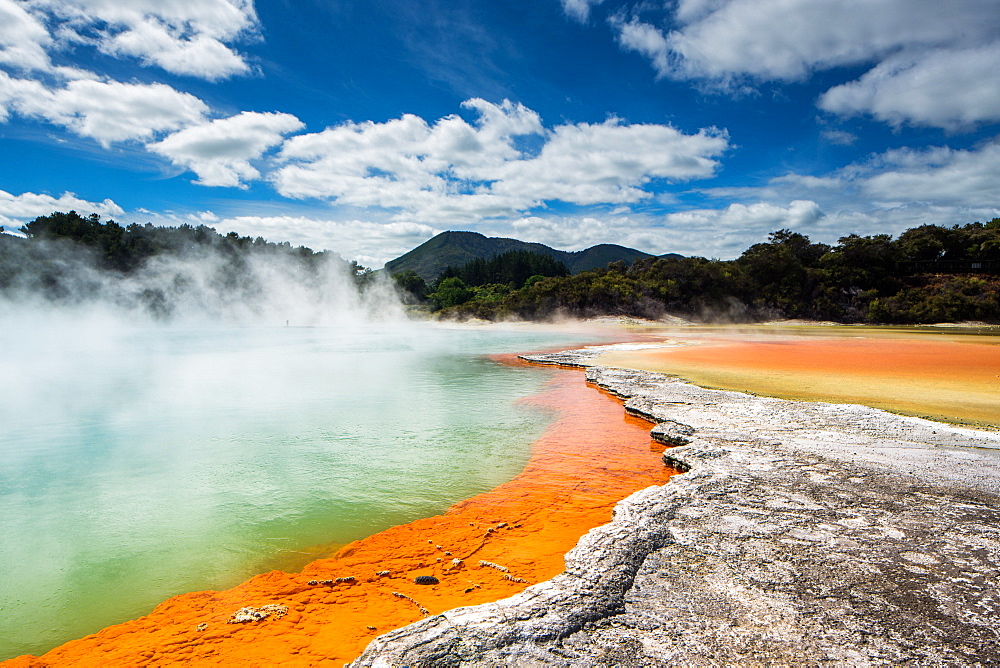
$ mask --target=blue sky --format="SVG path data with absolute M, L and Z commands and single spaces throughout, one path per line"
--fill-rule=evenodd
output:
M 446 229 L 461 229 L 540 242 L 571 251 L 599 243 L 617 243 L 652 252 L 731 258 L 775 229 L 790 228 L 829 243 L 846 234 L 893 233 L 924 223 L 959 224 L 1000 216 L 1000 7 L 996 0 L 708 0 L 621 2 L 614 0 L 367 0 L 0 0 L 0 224 L 11 230 L 39 215 L 71 208 L 128 223 L 195 224 L 333 251 L 376 267 Z

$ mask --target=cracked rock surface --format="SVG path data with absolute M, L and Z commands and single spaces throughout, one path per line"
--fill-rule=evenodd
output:
M 506 600 L 444 613 L 376 638 L 354 666 L 504 666 L 831 665 L 970 665 L 1000 663 L 1000 433 L 958 428 L 859 406 L 787 401 L 704 389 L 655 373 L 590 367 L 586 378 L 623 398 L 628 411 L 651 420 L 664 442 L 688 444 L 666 450 L 665 460 L 687 472 L 663 486 L 639 491 L 618 504 L 611 523 L 590 531 L 566 557 L 566 572 Z M 593 351 L 529 357 L 533 361 L 587 367 Z

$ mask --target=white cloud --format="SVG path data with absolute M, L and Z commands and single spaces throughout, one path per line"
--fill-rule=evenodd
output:
M 787 174 L 773 179 L 763 188 L 719 188 L 702 190 L 703 194 L 742 202 L 723 209 L 711 209 L 667 215 L 669 224 L 684 225 L 709 232 L 727 228 L 739 243 L 730 244 L 731 253 L 763 239 L 773 229 L 788 227 L 807 234 L 815 241 L 831 243 L 848 234 L 898 234 L 907 229 L 925 224 L 950 225 L 989 220 L 1000 215 L 1000 184 L 995 177 L 1000 171 L 1000 144 L 995 140 L 967 151 L 943 147 L 894 149 L 824 175 Z M 793 206 L 796 200 L 810 204 Z M 780 202 L 794 202 L 785 208 Z
M 766 202 L 759 202 L 748 205 L 734 203 L 722 210 L 698 210 L 669 214 L 665 218 L 672 223 L 694 224 L 704 224 L 710 222 L 728 229 L 759 229 L 771 231 L 784 227 L 802 228 L 811 225 L 824 216 L 818 204 L 810 200 L 794 200 L 784 207 Z
M 863 63 L 891 54 L 899 49 L 992 41 L 1000 24 L 1000 7 L 992 0 L 954 0 L 945 3 L 938 0 L 847 0 L 839 2 L 818 2 L 814 0 L 731 0 L 712 4 L 713 11 L 690 14 L 690 21 L 668 35 L 671 50 L 678 55 L 677 75 L 720 78 L 730 75 L 748 74 L 766 79 L 799 80 L 814 71 L 842 65 Z
M 11 0 L 0 0 L 0 64 L 28 71 L 36 70 L 43 71 L 51 69 L 51 63 L 45 49 L 52 41 L 47 29 L 21 5 Z
M 58 33 L 66 40 L 77 42 L 93 42 L 102 52 L 118 57 L 137 57 L 144 65 L 154 65 L 172 73 L 216 80 L 248 72 L 250 68 L 245 59 L 226 44 L 257 32 L 258 22 L 252 0 L 131 0 L 125 3 L 118 0 L 34 0 L 32 7 L 38 12 L 44 12 L 62 24 Z
M 808 235 L 815 234 L 816 225 L 825 215 L 817 203 L 810 200 L 795 200 L 785 206 L 764 202 L 749 204 L 733 203 L 722 209 L 701 209 L 664 215 L 664 225 L 685 231 L 688 242 L 702 254 L 710 251 L 715 256 L 723 259 L 735 257 L 753 243 L 765 240 L 770 232 L 780 229 L 791 229 Z
M 582 23 L 587 22 L 589 18 L 591 5 L 601 4 L 604 0 L 561 0 L 564 11 L 570 17 Z
M 834 88 L 821 98 L 821 107 L 840 114 L 869 113 L 892 124 L 910 123 L 954 129 L 999 118 L 1000 80 L 994 75 L 1000 64 L 1000 4 L 993 0 L 849 0 L 830 2 L 812 0 L 685 0 L 674 6 L 673 29 L 668 31 L 634 17 L 626 21 L 622 16 L 611 19 L 622 48 L 638 52 L 648 58 L 659 76 L 707 81 L 729 88 L 742 80 L 802 81 L 816 72 L 838 67 L 875 64 L 861 79 Z
M 668 125 L 640 124 L 626 125 L 614 118 L 601 124 L 560 125 L 554 128 L 540 154 L 535 158 L 509 162 L 500 171 L 501 178 L 491 188 L 492 192 L 537 202 L 555 200 L 584 205 L 606 203 L 634 203 L 650 197 L 642 187 L 655 178 L 679 182 L 712 177 L 718 165 L 716 158 L 728 148 L 728 137 L 723 131 L 703 130 L 689 136 Z
M 332 220 L 299 216 L 237 216 L 223 218 L 207 223 L 223 234 L 234 231 L 242 236 L 263 237 L 271 241 L 288 241 L 294 245 L 303 245 L 317 251 L 329 249 L 349 260 L 353 259 L 366 266 L 377 268 L 417 246 L 441 231 L 424 224 L 409 222 L 383 222 L 359 220 Z
M 354 203 L 399 206 L 400 189 L 435 190 L 446 194 L 454 190 L 454 184 L 448 182 L 449 171 L 461 179 L 482 179 L 498 166 L 521 155 L 512 143 L 515 136 L 541 134 L 543 130 L 537 114 L 522 105 L 505 101 L 499 106 L 474 98 L 462 106 L 474 110 L 480 118 L 472 125 L 457 116 L 448 116 L 431 125 L 419 117 L 410 114 L 382 123 L 346 123 L 318 133 L 303 135 L 289 139 L 282 151 L 283 159 L 296 162 L 278 174 L 278 185 L 290 196 L 337 196 Z
M 69 82 L 64 88 L 50 89 L 36 81 L 12 78 L 0 71 L 0 104 L 8 111 L 13 110 L 24 116 L 40 118 L 65 127 L 81 136 L 94 138 L 106 147 L 112 142 L 136 139 L 146 139 L 159 132 L 170 131 L 201 120 L 208 110 L 204 103 L 192 95 L 180 92 L 164 84 L 132 84 L 110 81 L 78 80 Z
M 1000 180 L 996 179 L 1000 171 L 1000 143 L 991 143 L 974 150 L 955 150 L 943 147 L 922 150 L 904 149 L 890 151 L 880 156 L 868 166 L 860 166 L 857 179 L 862 192 L 885 207 L 896 207 L 911 204 L 979 208 L 1000 206 Z
M 858 140 L 858 136 L 846 131 L 831 129 L 822 131 L 821 135 L 825 140 L 834 145 L 849 146 L 855 144 Z
M 610 22 L 618 31 L 618 42 L 624 49 L 635 51 L 648 58 L 659 76 L 666 76 L 671 72 L 670 57 L 670 48 L 666 36 L 654 26 L 634 18 L 626 22 L 619 17 L 613 17 Z
M 994 210 L 1000 211 L 1000 182 L 995 177 L 1000 171 L 1000 137 L 969 150 L 957 150 L 944 146 L 919 149 L 906 148 L 894 149 L 823 175 L 808 175 L 791 173 L 771 179 L 767 186 L 759 188 L 727 188 L 705 189 L 701 193 L 714 197 L 750 201 L 788 201 L 792 199 L 816 200 L 824 211 L 856 211 L 879 215 L 897 210 L 934 211 L 943 215 L 942 221 L 960 222 L 965 218 L 985 215 Z
M 1000 211 L 1000 184 L 995 177 L 1000 171 L 1000 137 L 969 150 L 958 150 L 943 146 L 918 149 L 909 148 L 895 149 L 874 155 L 862 162 L 849 165 L 828 174 L 817 176 L 791 173 L 772 179 L 765 188 L 725 189 L 705 190 L 705 194 L 722 197 L 735 197 L 747 201 L 757 199 L 773 201 L 795 197 L 817 200 L 825 211 L 858 211 L 878 216 L 906 210 L 913 212 L 934 211 L 940 223 L 970 222 L 993 211 Z M 923 212 L 913 224 L 923 224 Z
M 284 135 L 302 129 L 305 125 L 293 115 L 282 113 L 266 113 L 244 112 L 235 116 L 216 120 L 183 129 L 156 143 L 148 145 L 149 150 L 169 158 L 174 164 L 188 168 L 197 173 L 200 185 L 241 187 L 244 181 L 260 178 L 260 174 L 250 161 L 258 159 L 269 149 L 282 142 Z
M 1000 68 L 1000 42 L 985 46 L 962 49 L 937 50 L 926 53 L 895 56 L 884 61 L 855 81 L 834 87 L 822 95 L 818 104 L 823 110 L 848 115 L 868 112 L 881 120 L 897 126 L 907 122 L 956 130 L 981 122 L 1000 120 L 1000 85 L 996 76 Z
M 78 198 L 75 194 L 67 192 L 57 198 L 50 195 L 37 193 L 23 193 L 17 196 L 0 189 L 0 225 L 10 230 L 14 230 L 37 217 L 50 214 L 56 211 L 68 212 L 72 209 L 85 216 L 94 213 L 107 217 L 118 217 L 124 213 L 121 207 L 108 198 L 98 203 Z
M 531 115 L 522 107 L 508 104 L 508 110 L 497 115 L 483 115 L 476 127 L 455 116 L 445 117 L 432 126 L 420 118 L 410 114 L 382 123 L 348 123 L 317 133 L 297 136 L 287 141 L 280 155 L 287 164 L 273 176 L 278 192 L 288 197 L 337 199 L 342 204 L 403 209 L 407 211 L 434 211 L 438 214 L 460 217 L 474 210 L 504 212 L 510 207 L 497 202 L 497 197 L 468 189 L 468 176 L 494 167 L 517 155 L 509 130 L 514 129 L 535 130 L 523 117 Z
M 481 100 L 470 100 L 462 105 L 477 112 L 479 119 L 471 124 L 456 116 L 445 117 L 432 125 L 411 114 L 383 123 L 348 123 L 317 133 L 294 137 L 285 144 L 280 157 L 286 164 L 272 177 L 279 192 L 285 196 L 335 199 L 343 204 L 401 209 L 407 217 L 423 220 L 456 221 L 513 214 L 541 205 L 546 199 L 581 204 L 636 202 L 650 195 L 643 187 L 653 179 L 681 181 L 712 176 L 718 164 L 715 159 L 729 147 L 726 133 L 708 129 L 689 136 L 667 125 L 626 125 L 614 118 L 602 124 L 561 125 L 545 131 L 536 112 L 508 101 L 496 106 Z M 515 138 L 529 134 L 544 141 L 539 152 L 518 150 Z
M 36 91 L 42 89 L 42 86 L 36 82 L 28 80 L 11 78 L 5 73 L 0 70 L 0 121 L 7 121 L 11 113 L 17 110 L 15 108 L 20 99 L 27 93 Z
M 678 22 L 685 24 L 693 23 L 706 17 L 726 5 L 731 0 L 678 0 L 675 9 L 675 16 Z

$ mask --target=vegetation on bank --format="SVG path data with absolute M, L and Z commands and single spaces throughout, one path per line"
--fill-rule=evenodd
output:
M 464 266 L 443 274 L 425 289 L 396 277 L 414 299 L 425 299 L 442 317 L 496 319 L 513 318 L 537 320 L 560 316 L 584 317 L 610 315 L 656 318 L 668 313 L 700 320 L 756 321 L 780 318 L 796 318 L 853 322 L 913 324 L 969 320 L 1000 322 L 1000 218 L 988 222 L 949 227 L 925 225 L 905 231 L 895 240 L 889 235 L 845 236 L 834 246 L 811 242 L 807 236 L 784 229 L 771 234 L 766 242 L 752 245 L 736 260 L 724 261 L 693 257 L 644 258 L 629 265 L 619 262 L 572 276 L 560 275 L 529 279 L 523 286 L 508 282 L 471 285 L 463 279 L 470 272 Z

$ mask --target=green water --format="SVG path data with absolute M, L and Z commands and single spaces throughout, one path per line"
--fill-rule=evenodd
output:
M 564 335 L 526 331 L 449 330 L 418 324 L 324 328 L 133 328 L 62 325 L 10 332 L 0 353 L 0 377 L 4 382 L 0 419 L 0 659 L 28 652 L 39 654 L 60 643 L 144 614 L 170 595 L 193 590 L 226 588 L 269 568 L 295 569 L 337 546 L 396 524 L 438 513 L 456 501 L 492 488 L 518 474 L 550 416 L 514 402 L 539 390 L 552 371 L 501 366 L 482 353 L 523 351 L 570 343 Z

